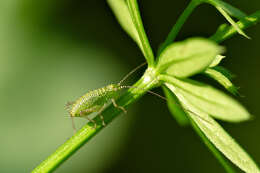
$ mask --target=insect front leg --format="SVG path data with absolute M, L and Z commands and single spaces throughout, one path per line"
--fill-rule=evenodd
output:
M 95 123 L 97 122 L 87 116 L 84 116 L 84 114 L 89 112 L 92 110 L 88 109 L 85 109 L 87 110 L 80 111 L 81 118 L 82 117 L 86 117 L 86 119 L 94 124 L 94 129 L 96 129 L 97 124 Z
M 74 120 L 74 117 L 71 116 L 72 126 L 74 133 L 74 135 L 77 131 Z
M 100 110 L 99 109 L 98 116 L 99 114 L 101 121 L 102 119 L 102 125 L 105 126 L 106 126 L 106 123 L 105 123 L 103 115 L 100 113 L 104 110 L 105 106 L 104 104 Z
M 114 106 L 115 107 L 122 110 L 126 115 L 127 112 L 124 107 L 120 106 L 116 104 L 115 99 L 112 98 L 111 100 Z

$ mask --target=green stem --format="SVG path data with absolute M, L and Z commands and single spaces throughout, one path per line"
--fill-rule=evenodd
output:
M 53 171 L 66 160 L 82 146 L 86 143 L 93 137 L 101 130 L 106 127 L 102 126 L 102 121 L 98 115 L 94 120 L 97 124 L 96 128 L 93 128 L 93 123 L 89 122 L 78 131 L 68 140 L 62 145 L 51 155 L 37 167 L 32 171 L 34 173 L 51 172 Z M 126 108 L 131 104 L 138 100 L 142 95 L 144 95 L 147 90 L 149 90 L 157 85 L 157 80 L 153 80 L 155 74 L 153 69 L 148 68 L 142 78 L 135 84 L 133 88 L 130 89 L 116 101 L 118 105 L 122 106 Z M 112 104 L 106 108 L 102 113 L 104 120 L 107 125 L 121 113 L 123 112 L 116 108 Z M 137 88 L 142 88 L 141 90 Z
M 219 43 L 231 37 L 232 36 L 237 33 L 237 30 L 232 26 L 230 26 L 226 24 L 222 24 L 217 30 L 215 34 L 210 37 L 210 39 L 215 41 Z M 253 14 L 246 17 L 237 22 L 238 27 L 243 30 L 254 25 L 258 23 L 260 19 L 260 11 L 258 11 L 254 13 Z
M 137 0 L 127 0 L 128 5 L 133 22 L 137 30 L 144 53 L 145 58 L 146 56 L 147 62 L 149 67 L 154 67 L 154 55 L 151 47 L 145 32 L 142 21 L 140 14 L 138 5 Z
M 191 118 L 189 118 L 192 126 L 195 131 L 204 143 L 216 158 L 224 168 L 225 169 L 227 173 L 234 173 L 236 172 L 233 168 L 229 161 L 224 157 L 208 139 L 194 122 Z
M 39 172 L 50 172 L 54 170 L 60 165 L 74 153 L 83 145 L 96 135 L 99 131 L 103 129 L 102 122 L 97 116 L 94 120 L 97 122 L 97 127 L 93 130 L 93 123 L 88 123 L 81 129 L 72 137 L 62 145 L 51 155 L 37 167 L 33 171 L 34 173 Z M 155 73 L 153 68 L 148 69 L 141 79 L 134 85 L 135 88 L 130 89 L 122 96 L 117 100 L 117 104 L 126 108 L 131 104 L 138 100 L 146 91 L 152 88 L 157 85 L 156 81 L 150 79 L 155 79 Z M 229 27 L 226 25 L 225 27 L 221 26 L 214 35 L 210 38 L 217 42 L 221 42 L 235 34 L 236 30 L 231 26 Z M 243 29 L 253 25 L 259 21 L 260 15 L 260 11 L 255 13 L 238 22 L 239 27 Z M 122 112 L 110 105 L 101 113 L 104 117 L 106 124 L 108 124 Z M 143 88 L 141 90 L 137 88 Z
M 178 19 L 176 23 L 172 28 L 166 39 L 159 48 L 158 53 L 159 56 L 163 50 L 174 41 L 179 32 L 183 25 L 186 21 L 187 19 L 193 11 L 201 2 L 197 0 L 192 0 L 188 5 L 181 15 Z

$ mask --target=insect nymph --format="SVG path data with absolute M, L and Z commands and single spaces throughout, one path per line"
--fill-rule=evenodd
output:
M 111 84 L 107 86 L 105 86 L 105 87 L 90 91 L 84 95 L 82 96 L 72 104 L 72 107 L 69 113 L 71 117 L 84 117 L 88 118 L 90 121 L 94 121 L 90 119 L 87 116 L 92 113 L 96 112 L 101 113 L 105 107 L 106 103 L 107 103 L 111 100 L 114 106 L 121 109 L 125 112 L 126 112 L 124 108 L 117 105 L 114 99 L 118 94 L 118 90 L 125 88 L 125 86 L 121 86 L 118 84 Z M 103 121 L 103 119 L 102 115 L 100 114 L 101 117 Z M 104 121 L 103 123 L 105 126 Z
M 67 103 L 67 109 L 70 105 L 72 107 L 69 111 L 70 117 L 72 118 L 72 122 L 74 131 L 76 130 L 73 120 L 74 117 L 82 117 L 86 118 L 95 125 L 94 129 L 96 127 L 96 123 L 93 119 L 89 118 L 89 115 L 97 111 L 98 117 L 99 115 L 102 121 L 102 125 L 105 126 L 104 118 L 101 113 L 104 109 L 109 101 L 112 101 L 112 103 L 116 108 L 121 109 L 126 114 L 126 110 L 121 106 L 117 105 L 115 99 L 118 95 L 119 93 L 118 91 L 125 88 L 134 88 L 133 86 L 127 86 L 121 85 L 123 81 L 124 81 L 133 73 L 138 69 L 146 64 L 145 62 L 134 69 L 125 76 L 119 83 L 115 84 L 111 84 L 101 88 L 87 92 L 87 93 L 76 100 L 76 101 Z M 194 114 L 203 120 L 205 119 L 201 117 L 195 113 L 182 107 L 182 106 L 176 103 L 175 102 L 176 105 L 181 107 L 184 111 Z M 151 91 L 145 91 L 147 92 L 157 96 L 165 100 L 167 99 L 158 94 Z M 137 89 L 143 89 L 141 88 L 135 88 Z
M 88 115 L 93 114 L 91 113 L 97 112 L 100 117 L 102 121 L 102 123 L 105 127 L 105 125 L 104 119 L 101 113 L 104 109 L 106 105 L 109 101 L 112 101 L 113 105 L 117 108 L 121 109 L 122 111 L 126 113 L 126 110 L 122 107 L 117 105 L 115 99 L 118 95 L 118 91 L 124 88 L 131 88 L 131 86 L 124 86 L 120 84 L 124 81 L 133 73 L 138 69 L 146 64 L 145 62 L 134 69 L 130 72 L 117 84 L 112 84 L 105 86 L 105 87 L 90 91 L 73 102 L 69 102 L 66 106 L 71 106 L 71 109 L 69 111 L 71 118 L 76 117 L 84 117 L 95 124 L 96 127 L 96 125 L 95 121 L 89 118 Z M 73 127 L 75 131 L 75 128 L 74 124 L 73 122 Z

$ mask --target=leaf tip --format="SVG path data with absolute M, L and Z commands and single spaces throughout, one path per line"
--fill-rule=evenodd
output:
M 248 39 L 251 40 L 251 37 L 246 34 L 244 34 L 246 33 L 241 30 L 238 30 L 238 33 Z
M 228 89 L 228 91 L 230 91 L 233 95 L 237 96 L 242 97 L 244 96 L 238 91 L 239 89 L 240 88 L 234 85 L 232 85 L 226 89 Z
M 256 119 L 255 117 L 257 116 L 250 114 L 248 121 L 252 121 Z

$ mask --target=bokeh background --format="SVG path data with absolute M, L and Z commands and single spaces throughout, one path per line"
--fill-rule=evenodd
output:
M 64 108 L 65 103 L 75 99 L 89 90 L 101 87 L 110 83 L 117 82 L 129 71 L 145 60 L 133 41 L 126 35 L 117 22 L 105 1 L 63 0 L 0 0 L 0 135 L 0 172 L 13 173 L 29 172 L 50 154 L 73 134 L 70 120 Z M 224 172 L 221 166 L 195 134 L 190 127 L 183 128 L 179 126 L 169 113 L 165 102 L 153 96 L 146 95 L 129 109 L 127 115 L 120 116 L 61 166 L 56 172 L 74 172 L 109 173 L 122 172 L 126 173 L 139 172 L 213 172 L 217 173 Z M 248 151 L 258 164 L 260 164 L 260 108 L 259 104 L 260 72 L 260 24 L 247 30 L 248 35 L 253 39 L 248 40 L 238 35 L 222 43 L 227 48 L 226 57 L 222 64 L 233 72 L 237 76 L 233 82 L 241 87 L 240 92 L 245 96 L 239 99 L 250 111 L 255 116 L 255 120 L 239 124 L 232 124 L 220 122 L 227 131 Z M 189 0 L 183 1 L 161 0 L 162 1 L 140 0 L 140 6 L 145 26 L 154 51 L 165 38 L 171 27 L 187 4 Z M 208 5 L 202 5 L 191 15 L 178 37 L 178 41 L 193 36 L 200 36 L 207 37 L 214 33 L 218 25 L 225 22 L 224 18 L 212 7 Z M 250 14 L 260 9 L 260 0 L 240 1 L 230 0 L 229 2 Z M 142 69 L 128 80 L 129 85 L 140 77 Z M 77 128 L 86 123 L 86 119 L 77 119 Z M 158 88 L 155 92 L 162 93 Z

